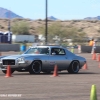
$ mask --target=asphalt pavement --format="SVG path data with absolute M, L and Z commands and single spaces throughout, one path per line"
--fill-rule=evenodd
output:
M 12 77 L 6 78 L 4 73 L 3 75 L 2 71 L 0 71 L 0 100 L 90 100 L 90 95 L 91 87 L 94 83 L 96 85 L 97 95 L 98 100 L 100 99 L 100 73 L 99 62 L 95 60 L 92 60 L 92 55 L 88 53 L 82 53 L 78 54 L 77 52 L 77 54 L 86 58 L 87 60 L 87 68 L 89 69 L 84 69 L 86 70 L 81 69 L 78 74 L 68 74 L 68 72 L 66 71 L 58 72 L 58 76 L 56 77 L 52 77 L 53 73 L 49 74 L 39 73 L 41 74 L 35 75 L 31 75 L 27 72 L 14 72 L 12 75 Z M 15 52 L 9 52 L 7 53 L 2 53 L 3 55 L 18 54 L 18 52 L 14 53 Z

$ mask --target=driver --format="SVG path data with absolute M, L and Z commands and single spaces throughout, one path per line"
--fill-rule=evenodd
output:
M 34 53 L 37 54 L 41 53 L 39 52 L 38 49 L 35 49 Z

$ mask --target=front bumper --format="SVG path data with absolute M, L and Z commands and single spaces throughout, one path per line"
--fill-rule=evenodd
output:
M 26 62 L 24 63 L 15 63 L 14 65 L 10 65 L 9 64 L 10 68 L 14 69 L 21 68 L 25 68 L 31 64 Z M 3 63 L 0 63 L 0 70 L 6 70 L 8 65 L 3 65 Z
M 6 70 L 8 69 L 2 68 L 0 66 L 0 70 Z

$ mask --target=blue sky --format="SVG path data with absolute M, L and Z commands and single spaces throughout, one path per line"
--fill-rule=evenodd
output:
M 93 17 L 100 16 L 100 0 L 48 0 L 48 16 L 53 16 L 59 19 L 66 20 L 78 19 L 82 19 L 86 17 Z M 0 7 L 6 8 L 21 16 L 25 17 L 23 18 L 40 19 L 38 18 L 44 19 L 45 17 L 45 0 L 0 0 Z

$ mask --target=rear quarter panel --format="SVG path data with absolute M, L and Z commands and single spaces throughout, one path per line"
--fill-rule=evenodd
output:
M 67 50 L 66 51 L 66 55 L 68 56 L 69 62 L 69 66 L 71 62 L 75 60 L 79 61 L 80 65 L 80 69 L 86 62 L 86 59 L 83 57 L 77 55 Z

